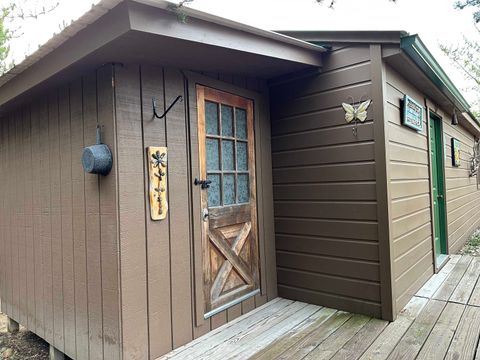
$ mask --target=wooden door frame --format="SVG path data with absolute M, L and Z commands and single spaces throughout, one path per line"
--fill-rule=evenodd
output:
M 198 144 L 197 101 L 196 86 L 201 85 L 247 98 L 252 99 L 254 103 L 253 113 L 254 117 L 254 131 L 255 151 L 258 155 L 262 146 L 262 130 L 260 129 L 262 121 L 270 121 L 268 110 L 269 103 L 268 96 L 231 84 L 190 71 L 184 71 L 185 78 L 188 83 L 188 95 L 190 148 L 192 169 L 191 173 L 192 183 L 194 178 L 200 176 L 200 168 L 198 154 Z M 270 205 L 271 193 L 274 187 L 270 184 L 270 194 L 264 195 L 264 188 L 269 185 L 264 183 L 264 171 L 272 172 L 271 162 L 262 167 L 262 156 L 256 156 L 255 162 L 256 168 L 257 210 L 257 229 L 259 260 L 260 284 L 260 294 L 255 297 L 267 298 L 267 290 L 272 286 L 267 284 L 267 277 L 272 276 L 265 274 L 275 268 L 275 258 L 274 239 L 267 239 L 270 234 L 266 234 L 265 226 L 269 227 L 268 231 L 273 236 L 273 219 L 264 218 L 263 207 L 271 207 L 273 212 L 273 198 Z M 203 222 L 201 218 L 201 196 L 199 187 L 192 187 L 192 205 L 191 203 L 193 228 L 192 255 L 193 268 L 192 279 L 192 292 L 194 307 L 195 326 L 199 327 L 204 326 L 208 319 L 204 319 L 203 267 L 202 240 Z M 266 243 L 266 239 L 273 242 L 273 243 Z M 268 134 L 268 141 L 270 141 L 270 134 Z M 274 279 L 276 288 L 276 275 Z
M 443 117 L 436 112 L 437 107 L 425 100 L 426 106 L 427 121 L 428 145 L 429 182 L 430 202 L 431 230 L 432 232 L 432 255 L 433 259 L 434 273 L 438 273 L 448 261 L 449 255 L 449 239 L 448 232 L 447 211 L 447 207 L 445 167 L 445 150 L 443 124 Z M 439 122 L 441 127 L 441 140 L 440 138 L 442 153 L 441 159 L 442 165 L 443 187 L 445 207 L 444 215 L 445 227 L 445 240 L 447 260 L 440 264 L 437 263 L 435 237 L 435 233 L 436 233 L 434 221 L 435 221 L 434 211 L 433 188 L 433 177 L 431 151 L 431 137 L 436 135 L 430 131 L 430 125 L 432 118 L 436 118 Z

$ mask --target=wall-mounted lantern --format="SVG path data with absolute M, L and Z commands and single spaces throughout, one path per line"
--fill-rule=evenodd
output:
M 458 119 L 455 109 L 453 110 L 452 121 L 452 125 L 458 125 Z

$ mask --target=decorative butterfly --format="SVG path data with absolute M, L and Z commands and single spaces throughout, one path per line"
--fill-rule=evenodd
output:
M 366 120 L 367 116 L 367 110 L 371 102 L 371 100 L 367 100 L 357 105 L 359 106 L 351 105 L 346 103 L 342 103 L 342 106 L 345 111 L 345 120 L 349 123 L 355 120 L 360 120 L 358 121 L 363 122 Z

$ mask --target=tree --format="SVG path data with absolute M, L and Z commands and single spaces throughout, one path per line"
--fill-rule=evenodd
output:
M 466 90 L 467 91 L 475 93 L 476 99 L 473 104 L 477 109 L 473 112 L 478 118 L 480 115 L 478 108 L 480 105 L 480 42 L 476 39 L 470 39 L 464 36 L 463 37 L 463 42 L 458 45 L 447 45 L 441 44 L 440 48 L 444 54 L 448 57 L 455 67 L 457 67 L 471 84 Z M 458 1 L 454 3 L 454 8 L 462 10 L 468 7 L 474 7 L 477 9 L 473 14 L 473 18 L 477 30 L 477 34 L 480 35 L 480 30 L 477 25 L 480 21 L 480 0 L 465 0 L 463 1 Z
M 479 10 L 475 11 L 473 15 L 473 16 L 475 23 L 476 23 L 480 22 L 480 4 L 480 0 L 465 0 L 463 1 L 456 1 L 454 5 L 455 8 L 458 9 L 462 10 L 467 7 L 477 7 Z
M 59 3 L 55 3 L 48 6 L 37 4 L 39 3 L 26 5 L 28 0 L 17 0 L 13 1 L 9 0 L 8 3 L 0 5 L 0 75 L 3 74 L 9 70 L 14 66 L 14 62 L 6 62 L 10 53 L 10 45 L 12 41 L 22 35 L 21 30 L 21 25 L 18 24 L 29 19 L 36 19 L 40 16 L 44 15 L 57 7 Z

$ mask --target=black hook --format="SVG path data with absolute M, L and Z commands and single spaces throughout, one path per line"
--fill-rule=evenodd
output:
M 155 98 L 152 98 L 153 112 L 155 117 L 159 119 L 160 119 L 164 118 L 171 109 L 179 100 L 182 101 L 183 101 L 183 97 L 180 95 L 179 95 L 166 110 L 160 117 L 157 112 L 157 107 Z

